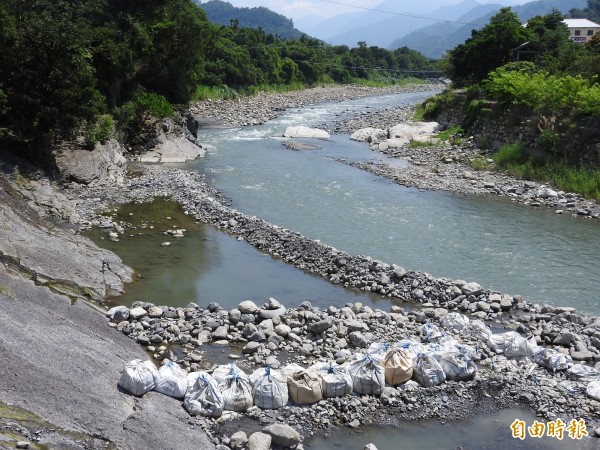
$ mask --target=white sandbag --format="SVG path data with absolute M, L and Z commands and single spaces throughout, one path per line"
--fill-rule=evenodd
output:
M 155 388 L 156 385 L 160 378 L 158 371 L 151 361 L 144 361 L 137 359 L 127 363 L 118 383 L 119 386 L 136 396 L 140 396 Z
M 221 393 L 218 388 L 216 380 L 209 374 L 205 372 L 200 372 L 194 384 L 188 390 L 184 399 L 184 406 L 191 415 L 198 415 L 206 417 L 220 417 L 223 411 L 224 401 Z
M 348 367 L 348 372 L 352 380 L 353 390 L 359 394 L 376 395 L 380 395 L 385 387 L 385 370 L 381 364 L 381 360 L 369 354 L 363 355 L 357 354 L 356 358 L 351 361 Z
M 399 342 L 394 347 L 399 348 L 408 353 L 414 359 L 418 354 L 426 352 L 425 346 L 419 342 L 416 342 L 406 339 Z
M 470 322 L 469 318 L 462 314 L 456 312 L 452 312 L 443 316 L 440 320 L 440 324 L 445 327 L 451 329 L 455 331 L 459 331 L 468 326 Z
M 476 350 L 472 347 L 462 343 L 456 339 L 450 336 L 443 336 L 439 341 L 441 348 L 444 353 L 460 353 L 465 355 L 470 359 L 477 359 L 478 355 Z
M 558 371 L 565 370 L 572 366 L 573 364 L 572 358 L 570 356 L 550 348 L 546 348 L 536 354 L 533 358 L 536 363 L 541 366 L 551 370 L 554 372 Z
M 598 370 L 593 367 L 582 364 L 574 364 L 569 368 L 567 369 L 566 374 L 568 378 L 573 380 L 585 382 L 600 381 L 600 370 Z
M 228 371 L 221 383 L 219 383 L 219 388 L 223 396 L 224 408 L 226 410 L 239 412 L 243 412 L 249 409 L 253 405 L 252 386 L 250 382 L 249 377 L 234 364 L 230 364 Z
M 277 409 L 285 406 L 288 402 L 289 396 L 287 382 L 283 375 L 269 367 L 258 369 L 251 374 L 250 379 L 253 389 L 253 400 L 255 405 L 263 409 Z
M 323 399 L 323 390 L 321 377 L 317 375 L 317 373 L 306 370 L 299 372 L 295 372 L 287 378 L 288 391 L 290 399 L 296 404 L 300 405 L 305 404 L 310 404 L 315 403 Z
M 586 394 L 591 398 L 595 400 L 600 401 L 600 381 L 591 381 L 588 385 L 586 389 Z
M 493 334 L 490 328 L 481 321 L 479 320 L 475 320 L 470 322 L 468 326 L 464 327 L 459 333 L 463 336 L 470 336 L 474 337 L 479 341 L 483 342 L 487 342 L 488 338 Z
M 154 390 L 160 393 L 176 398 L 182 398 L 185 396 L 188 387 L 187 382 L 188 373 L 176 363 L 166 359 L 158 371 L 159 375 L 159 380 L 155 386 Z
M 524 357 L 532 357 L 542 349 L 538 347 L 533 336 L 527 339 L 522 336 L 518 333 L 510 330 L 509 332 L 489 335 L 487 341 L 488 346 L 496 353 L 502 353 L 507 357 L 511 358 Z
M 308 369 L 318 374 L 322 378 L 323 396 L 326 398 L 340 397 L 341 396 L 352 393 L 352 379 L 345 369 L 341 366 L 334 363 L 318 362 Z
M 369 346 L 366 353 L 375 356 L 376 358 L 383 359 L 383 358 L 388 351 L 389 351 L 391 347 L 389 343 L 385 342 L 376 342 L 378 343 L 374 343 Z
M 458 381 L 468 381 L 473 379 L 477 371 L 477 367 L 475 363 L 464 355 L 459 353 L 444 353 L 438 361 L 444 371 L 447 380 Z
M 238 367 L 233 363 L 228 364 L 220 365 L 213 370 L 212 375 L 215 379 L 219 385 L 225 381 L 232 373 L 236 373 L 240 371 Z
M 430 341 L 441 338 L 444 335 L 441 330 L 437 326 L 430 322 L 426 322 L 421 328 L 421 333 L 426 341 Z
M 281 375 L 286 379 L 292 374 L 306 370 L 305 368 L 301 366 L 296 363 L 290 363 L 279 370 Z
M 525 338 L 516 333 L 511 335 L 507 341 L 507 344 L 504 350 L 505 356 L 510 358 L 525 357 L 533 358 L 536 353 L 537 353 L 544 349 L 538 346 L 534 337 L 532 336 Z
M 421 386 L 428 387 L 436 386 L 446 381 L 445 372 L 439 363 L 430 355 L 421 353 L 414 359 L 413 377 Z
M 395 386 L 399 385 L 411 379 L 413 372 L 413 357 L 400 348 L 393 348 L 387 352 L 382 361 L 382 365 L 384 368 L 385 381 L 390 385 Z

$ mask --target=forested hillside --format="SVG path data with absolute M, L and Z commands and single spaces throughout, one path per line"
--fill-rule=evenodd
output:
M 292 20 L 274 12 L 264 7 L 238 8 L 227 2 L 219 0 L 212 0 L 203 3 L 197 0 L 197 4 L 204 10 L 208 18 L 212 23 L 220 25 L 230 25 L 235 22 L 239 27 L 254 28 L 260 28 L 266 33 L 275 35 L 283 39 L 293 39 L 297 40 L 301 38 L 303 33 L 295 28 Z
M 46 154 L 54 141 L 78 138 L 90 146 L 116 135 L 125 142 L 152 118 L 171 116 L 175 105 L 184 105 L 216 87 L 231 96 L 270 86 L 302 86 L 325 82 L 347 83 L 358 80 L 390 81 L 409 76 L 428 76 L 437 67 L 434 62 L 407 48 L 390 51 L 361 43 L 357 48 L 327 46 L 320 41 L 303 36 L 298 40 L 285 40 L 259 29 L 243 28 L 235 21 L 228 26 L 211 24 L 202 9 L 191 0 L 82 0 L 75 2 L 67 0 L 4 0 L 0 5 L 0 145 L 14 147 L 18 144 L 38 155 Z

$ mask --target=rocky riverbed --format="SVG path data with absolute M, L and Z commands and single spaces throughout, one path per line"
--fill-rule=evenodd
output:
M 228 207 L 228 201 L 208 186 L 199 174 L 178 169 L 144 165 L 120 183 L 70 184 L 59 202 L 31 200 L 33 207 L 53 217 L 66 217 L 83 228 L 98 224 L 117 235 L 127 231 L 127 223 L 116 223 L 99 213 L 127 201 L 150 201 L 156 197 L 171 197 L 182 204 L 187 213 L 297 267 L 353 289 L 374 292 L 390 299 L 390 310 L 373 310 L 357 303 L 321 311 L 308 303 L 289 308 L 270 300 L 255 311 L 225 310 L 216 305 L 175 308 L 141 303 L 110 317 L 110 325 L 144 347 L 152 359 L 172 358 L 191 370 L 212 367 L 209 348 L 220 347 L 246 370 L 269 363 L 285 365 L 293 361 L 305 366 L 317 359 L 343 360 L 373 342 L 423 338 L 421 327 L 427 322 L 437 325 L 448 312 L 459 312 L 488 323 L 496 333 L 507 329 L 533 335 L 538 345 L 553 347 L 578 363 L 592 367 L 600 362 L 600 319 L 570 309 L 531 304 L 519 296 L 490 291 L 473 282 L 436 278 L 423 272 L 411 271 L 364 256 L 348 254 L 252 216 L 245 215 Z M 169 402 L 169 414 L 178 415 L 178 427 L 203 427 L 217 444 L 235 448 L 233 434 L 241 429 L 249 434 L 275 422 L 284 422 L 301 431 L 304 436 L 335 426 L 357 427 L 369 423 L 387 423 L 431 417 L 457 419 L 482 410 L 491 410 L 516 404 L 525 405 L 549 420 L 585 418 L 590 435 L 598 434 L 600 403 L 585 394 L 585 381 L 567 379 L 565 371 L 552 372 L 527 360 L 518 360 L 499 355 L 471 334 L 453 334 L 467 345 L 477 346 L 478 374 L 474 380 L 425 388 L 411 384 L 398 388 L 387 388 L 380 397 L 356 395 L 323 401 L 311 406 L 288 406 L 275 412 L 254 409 L 243 415 L 231 415 L 218 420 L 189 418 L 187 424 Z M 348 87 L 338 90 L 295 93 L 228 102 L 203 102 L 192 109 L 197 118 L 210 117 L 213 124 L 238 126 L 264 122 L 286 108 L 388 92 L 368 88 Z M 381 127 L 407 117 L 408 109 L 340 118 L 327 125 L 331 132 L 344 132 L 370 125 Z M 416 169 L 444 154 L 444 167 L 450 167 L 446 153 L 422 151 L 411 156 L 398 149 L 398 157 L 412 157 Z M 145 412 L 126 414 L 130 439 L 137 435 L 133 423 Z M 150 410 L 161 407 L 155 394 L 149 397 Z M 456 153 L 464 151 L 462 147 L 449 149 Z M 11 305 L 9 295 L 1 294 Z M 415 171 L 415 179 L 424 177 Z
M 240 213 L 228 207 L 197 173 L 149 165 L 140 177 L 130 180 L 126 186 L 87 190 L 90 202 L 81 203 L 79 213 L 93 224 L 127 232 L 127 223 L 112 224 L 106 217 L 94 215 L 95 208 L 132 200 L 145 201 L 156 196 L 170 196 L 182 204 L 188 213 L 231 234 L 284 261 L 348 287 L 377 293 L 390 299 L 395 306 L 386 311 L 355 305 L 321 311 L 308 304 L 288 309 L 272 301 L 262 309 L 273 313 L 222 310 L 217 304 L 206 309 L 193 305 L 188 308 L 155 307 L 148 304 L 137 304 L 138 318 L 130 322 L 126 312 L 113 319 L 113 326 L 146 346 L 157 359 L 176 358 L 193 371 L 207 364 L 202 347 L 211 344 L 242 348 L 246 357 L 241 365 L 248 369 L 266 364 L 279 365 L 293 361 L 306 365 L 317 359 L 342 359 L 374 342 L 418 338 L 420 328 L 424 322 L 436 323 L 449 312 L 458 311 L 497 327 L 534 335 L 538 344 L 553 346 L 576 362 L 592 366 L 600 362 L 600 319 L 578 313 L 573 309 L 530 304 L 522 298 L 488 290 L 473 282 L 436 278 L 426 273 L 409 271 L 365 256 L 354 256 L 257 218 Z M 584 383 L 568 381 L 564 372 L 554 374 L 527 361 L 516 362 L 495 354 L 471 336 L 462 336 L 463 342 L 481 348 L 480 373 L 474 381 L 431 388 L 410 387 L 416 391 L 388 390 L 383 397 L 354 397 L 343 400 L 327 400 L 310 407 L 289 406 L 277 413 L 255 410 L 239 418 L 250 430 L 282 418 L 309 434 L 332 426 L 380 422 L 392 417 L 407 419 L 434 417 L 453 419 L 463 417 L 480 405 L 502 407 L 517 404 L 527 405 L 546 418 L 583 417 L 593 428 L 599 419 L 600 403 L 585 396 Z M 229 428 L 217 421 L 197 419 L 217 439 Z M 172 353 L 172 344 L 183 348 L 182 352 Z M 145 315 L 152 320 L 141 323 L 139 319 Z

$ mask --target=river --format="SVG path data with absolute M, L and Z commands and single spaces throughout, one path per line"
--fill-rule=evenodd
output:
M 407 164 L 399 160 L 391 161 L 340 134 L 327 141 L 305 141 L 322 147 L 317 150 L 297 152 L 283 148 L 281 135 L 287 125 L 321 125 L 352 111 L 371 111 L 387 106 L 407 104 L 424 98 L 431 93 L 384 96 L 293 110 L 264 125 L 240 129 L 202 129 L 199 141 L 210 149 L 206 158 L 184 165 L 207 175 L 210 184 L 230 198 L 234 208 L 291 229 L 352 254 L 362 254 L 440 276 L 472 280 L 499 291 L 525 295 L 528 300 L 574 306 L 583 311 L 600 314 L 596 297 L 600 271 L 597 261 L 599 223 L 555 214 L 552 210 L 527 208 L 501 198 L 464 196 L 406 188 L 347 165 L 346 161 L 387 161 L 393 164 Z M 193 301 L 203 305 L 215 300 L 225 308 L 234 308 L 243 298 L 261 302 L 272 296 L 291 307 L 307 299 L 320 306 L 358 301 L 387 310 L 388 300 L 335 286 L 322 279 L 285 264 L 216 229 L 194 221 L 172 202 L 158 201 L 150 205 L 126 205 L 115 219 L 135 222 L 139 229 L 129 230 L 118 242 L 102 241 L 102 245 L 115 251 L 141 275 L 116 302 L 130 304 L 134 299 L 181 306 Z M 509 425 L 516 416 L 531 423 L 536 417 L 530 412 L 512 409 L 474 417 L 466 421 L 443 424 L 437 421 L 406 423 L 391 428 L 363 427 L 358 435 L 346 428 L 333 432 L 327 440 L 317 436 L 306 441 L 306 448 L 324 449 L 345 448 L 361 449 L 370 441 L 381 449 L 406 447 L 411 448 L 587 448 L 594 443 L 555 439 L 515 441 L 510 435 Z M 186 228 L 183 239 L 166 239 L 162 231 L 175 227 Z M 99 243 L 105 232 L 95 230 L 93 237 Z M 169 247 L 159 245 L 166 240 L 173 241 Z
M 400 186 L 348 165 L 344 161 L 390 160 L 368 149 L 368 145 L 350 141 L 347 135 L 334 136 L 328 141 L 303 140 L 322 147 L 317 150 L 297 152 L 283 148 L 281 135 L 288 125 L 315 126 L 330 122 L 351 111 L 373 111 L 380 108 L 411 103 L 426 98 L 430 93 L 390 95 L 295 109 L 263 125 L 238 129 L 202 129 L 198 140 L 209 149 L 207 157 L 187 166 L 209 175 L 210 184 L 230 198 L 234 208 L 296 231 L 352 254 L 363 254 L 410 269 L 428 272 L 436 276 L 464 279 L 507 293 L 523 295 L 528 301 L 571 306 L 589 313 L 600 314 L 597 297 L 600 274 L 598 259 L 600 247 L 600 223 L 558 214 L 549 209 L 537 209 L 512 203 L 506 198 L 464 196 L 440 192 L 426 192 Z

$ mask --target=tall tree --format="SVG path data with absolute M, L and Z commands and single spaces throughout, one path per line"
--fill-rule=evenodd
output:
M 503 8 L 491 18 L 489 24 L 479 30 L 473 30 L 470 38 L 449 52 L 448 63 L 449 75 L 456 84 L 463 85 L 483 80 L 489 72 L 509 62 L 511 58 L 511 51 L 518 46 L 530 40 L 533 36 L 531 31 L 523 27 L 517 15 L 509 8 Z

